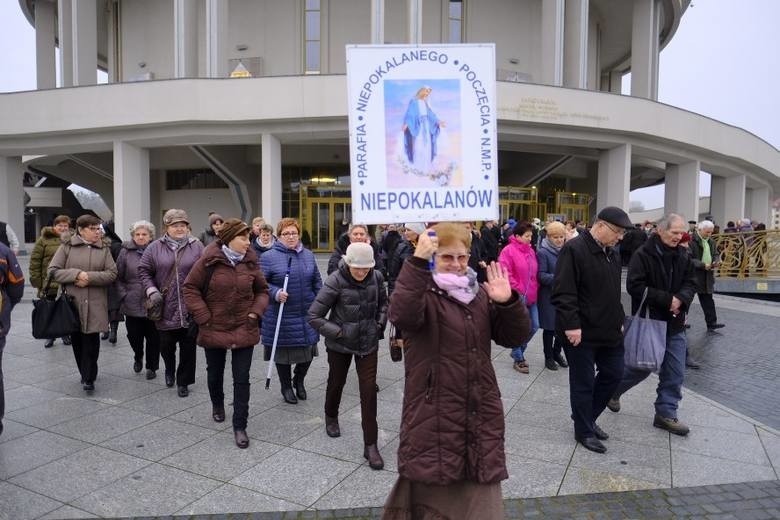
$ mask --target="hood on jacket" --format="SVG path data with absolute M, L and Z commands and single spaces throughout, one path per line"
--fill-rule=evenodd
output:
M 46 226 L 41 229 L 41 238 L 48 240 L 58 238 L 56 239 L 61 239 L 60 235 L 52 226 Z
M 540 248 L 551 252 L 552 253 L 557 256 L 559 253 L 561 248 L 557 248 L 557 249 L 550 243 L 546 237 L 542 240 L 542 241 Z
M 522 250 L 526 250 L 532 253 L 533 249 L 530 244 L 526 244 L 522 242 L 518 239 L 516 235 L 512 235 L 509 239 L 509 244 L 519 248 Z

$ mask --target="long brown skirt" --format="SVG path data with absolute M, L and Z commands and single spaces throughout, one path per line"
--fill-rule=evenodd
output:
M 399 476 L 384 506 L 383 520 L 504 520 L 504 513 L 501 484 L 480 484 L 469 481 L 462 481 L 446 486 L 437 486 L 414 482 Z

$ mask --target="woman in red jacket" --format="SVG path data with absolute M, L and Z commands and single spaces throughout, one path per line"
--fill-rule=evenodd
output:
M 491 356 L 491 340 L 508 347 L 518 344 L 527 337 L 529 330 L 528 310 L 516 292 L 511 289 L 505 269 L 495 262 L 488 266 L 486 283 L 481 286 L 476 282 L 476 273 L 468 267 L 471 235 L 462 224 L 442 223 L 434 226 L 435 236 L 421 234 L 413 256 L 404 263 L 390 302 L 389 319 L 404 331 L 406 372 L 398 460 L 399 477 L 385 505 L 384 519 L 405 519 L 421 510 L 437 518 L 496 520 L 504 518 L 500 482 L 508 477 L 504 453 L 504 414 Z M 433 258 L 433 271 L 428 269 Z
M 212 405 L 212 416 L 215 422 L 225 421 L 223 379 L 227 350 L 231 351 L 231 363 L 233 375 L 233 425 L 235 441 L 239 448 L 246 448 L 249 444 L 246 428 L 248 416 L 249 388 L 249 375 L 254 347 L 260 340 L 258 321 L 268 304 L 268 287 L 249 240 L 250 227 L 238 219 L 228 219 L 222 227 L 218 240 L 207 246 L 187 277 L 183 290 L 185 302 L 199 328 L 197 339 L 197 344 L 205 348 L 208 387 Z

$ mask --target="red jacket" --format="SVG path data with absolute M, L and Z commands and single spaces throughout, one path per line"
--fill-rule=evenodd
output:
M 222 251 L 217 241 L 204 248 L 203 254 L 190 271 L 183 286 L 183 293 L 186 306 L 199 326 L 197 344 L 207 348 L 220 348 L 231 349 L 253 346 L 260 342 L 258 320 L 249 319 L 248 314 L 253 313 L 260 317 L 268 305 L 268 285 L 259 267 L 256 255 L 251 248 L 240 262 L 233 266 Z M 206 269 L 212 269 L 212 275 L 207 288 L 203 290 L 208 274 Z
M 494 304 L 482 288 L 468 306 L 452 298 L 434 283 L 426 261 L 413 256 L 404 263 L 391 298 L 388 318 L 404 332 L 405 350 L 404 356 L 406 373 L 398 461 L 399 474 L 413 481 L 436 485 L 446 485 L 465 480 L 486 484 L 495 483 L 507 478 L 504 450 L 504 415 L 498 386 L 491 359 L 491 339 L 503 347 L 521 344 L 528 336 L 530 327 L 528 311 L 515 292 L 507 304 Z

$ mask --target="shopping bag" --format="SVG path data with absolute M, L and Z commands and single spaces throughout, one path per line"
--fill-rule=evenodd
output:
M 624 327 L 624 363 L 626 367 L 655 372 L 659 372 L 665 354 L 667 325 L 666 321 L 650 319 L 648 307 L 645 307 L 644 317 L 640 315 L 648 293 L 646 288 L 636 314 L 626 317 Z
M 54 339 L 70 335 L 80 330 L 80 322 L 77 308 L 70 295 L 63 290 L 57 299 L 42 298 L 33 301 L 32 322 L 32 336 L 37 339 Z

